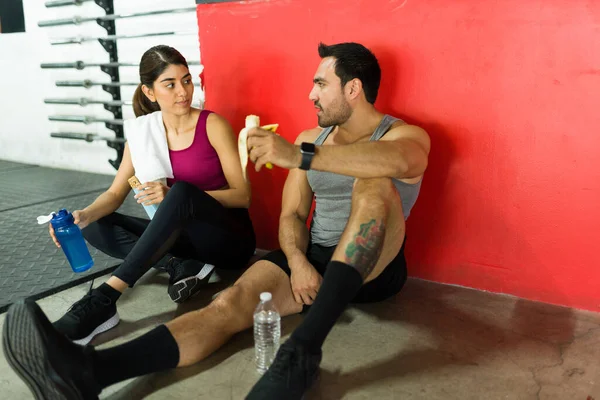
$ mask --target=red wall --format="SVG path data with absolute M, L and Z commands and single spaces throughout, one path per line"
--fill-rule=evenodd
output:
M 312 77 L 318 63 L 317 42 L 360 41 L 378 55 L 384 72 L 378 108 L 424 127 L 432 136 L 432 153 L 422 192 L 408 224 L 407 250 L 411 275 L 437 281 L 451 283 L 553 303 L 600 311 L 600 270 L 597 264 L 600 221 L 600 6 L 599 0 L 509 0 L 498 2 L 427 0 L 356 0 L 267 0 L 197 6 L 208 108 L 225 115 L 239 131 L 247 114 L 258 113 L 264 123 L 279 122 L 282 135 L 291 140 L 302 130 L 316 125 L 315 113 L 308 98 Z M 251 175 L 254 194 L 252 214 L 261 247 L 276 247 L 281 188 L 287 172 L 278 169 Z

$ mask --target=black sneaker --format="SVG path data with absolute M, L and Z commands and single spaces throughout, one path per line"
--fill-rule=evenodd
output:
M 93 289 L 81 299 L 72 305 L 66 314 L 53 324 L 55 328 L 66 336 L 75 343 L 81 345 L 87 345 L 96 335 L 109 330 L 116 326 L 120 320 L 115 303 L 108 297 L 97 289 Z
M 157 270 L 163 272 L 167 272 L 169 268 L 170 264 L 174 258 L 169 254 L 168 254 L 164 256 L 157 262 L 152 267 Z
M 200 290 L 204 283 L 207 283 L 215 269 L 214 265 L 204 263 L 191 259 L 183 260 L 173 259 L 168 269 L 170 276 L 168 289 L 168 293 L 171 299 L 177 303 L 182 303 L 195 294 Z
M 292 339 L 288 339 L 280 348 L 272 364 L 257 383 L 254 386 L 246 398 L 248 400 L 277 400 L 284 399 L 289 400 L 302 399 L 306 391 L 311 387 L 318 377 L 322 353 L 320 350 L 316 353 L 309 352 L 306 348 Z
M 92 375 L 91 348 L 85 348 L 74 344 L 53 328 L 50 322 L 36 303 L 30 300 L 15 303 L 8 311 L 3 328 L 3 350 L 8 363 L 29 387 L 36 399 L 53 400 L 77 400 L 97 399 L 100 390 Z

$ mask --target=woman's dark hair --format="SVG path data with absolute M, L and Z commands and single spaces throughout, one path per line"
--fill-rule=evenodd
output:
M 139 68 L 140 82 L 135 91 L 133 98 L 133 105 L 134 113 L 136 117 L 148 114 L 160 110 L 158 103 L 149 100 L 142 90 L 142 85 L 152 88 L 155 80 L 167 69 L 169 65 L 184 65 L 188 67 L 186 59 L 175 49 L 169 46 L 163 45 L 158 45 L 147 50 L 143 55 L 141 59 Z
M 377 97 L 380 84 L 381 72 L 378 60 L 372 52 L 361 44 L 351 42 L 331 45 L 319 44 L 318 51 L 321 58 L 332 57 L 336 59 L 335 66 L 335 72 L 341 81 L 342 89 L 349 80 L 357 78 L 362 82 L 363 89 L 366 99 L 369 103 L 374 104 Z

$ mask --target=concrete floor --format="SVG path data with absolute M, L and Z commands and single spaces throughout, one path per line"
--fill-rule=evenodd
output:
M 410 279 L 401 295 L 384 303 L 348 308 L 325 342 L 321 379 L 306 399 L 515 399 L 600 400 L 600 315 L 461 288 Z M 102 393 L 101 399 L 243 399 L 258 377 L 253 364 L 253 334 L 249 331 L 236 336 L 233 341 L 206 360 L 192 367 L 130 380 L 109 388 Z M 211 283 L 203 294 L 180 306 L 171 302 L 166 292 L 167 276 L 151 270 L 135 288 L 122 297 L 119 308 L 122 321 L 117 328 L 97 338 L 94 343 L 102 349 L 135 337 L 157 325 L 187 311 L 206 304 L 214 294 L 226 287 L 224 282 Z M 0 399 L 30 399 L 32 395 L 9 367 L 2 354 L 0 361 Z M 38 302 L 53 321 L 89 289 L 86 283 Z M 283 335 L 288 336 L 301 320 L 301 315 L 282 320 Z M 2 314 L 0 324 L 5 322 Z

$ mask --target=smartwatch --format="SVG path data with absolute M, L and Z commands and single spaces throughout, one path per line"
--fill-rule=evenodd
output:
M 302 156 L 301 164 L 299 168 L 303 170 L 309 170 L 311 165 L 312 159 L 315 154 L 315 148 L 316 148 L 314 143 L 302 142 L 300 147 L 300 151 Z

